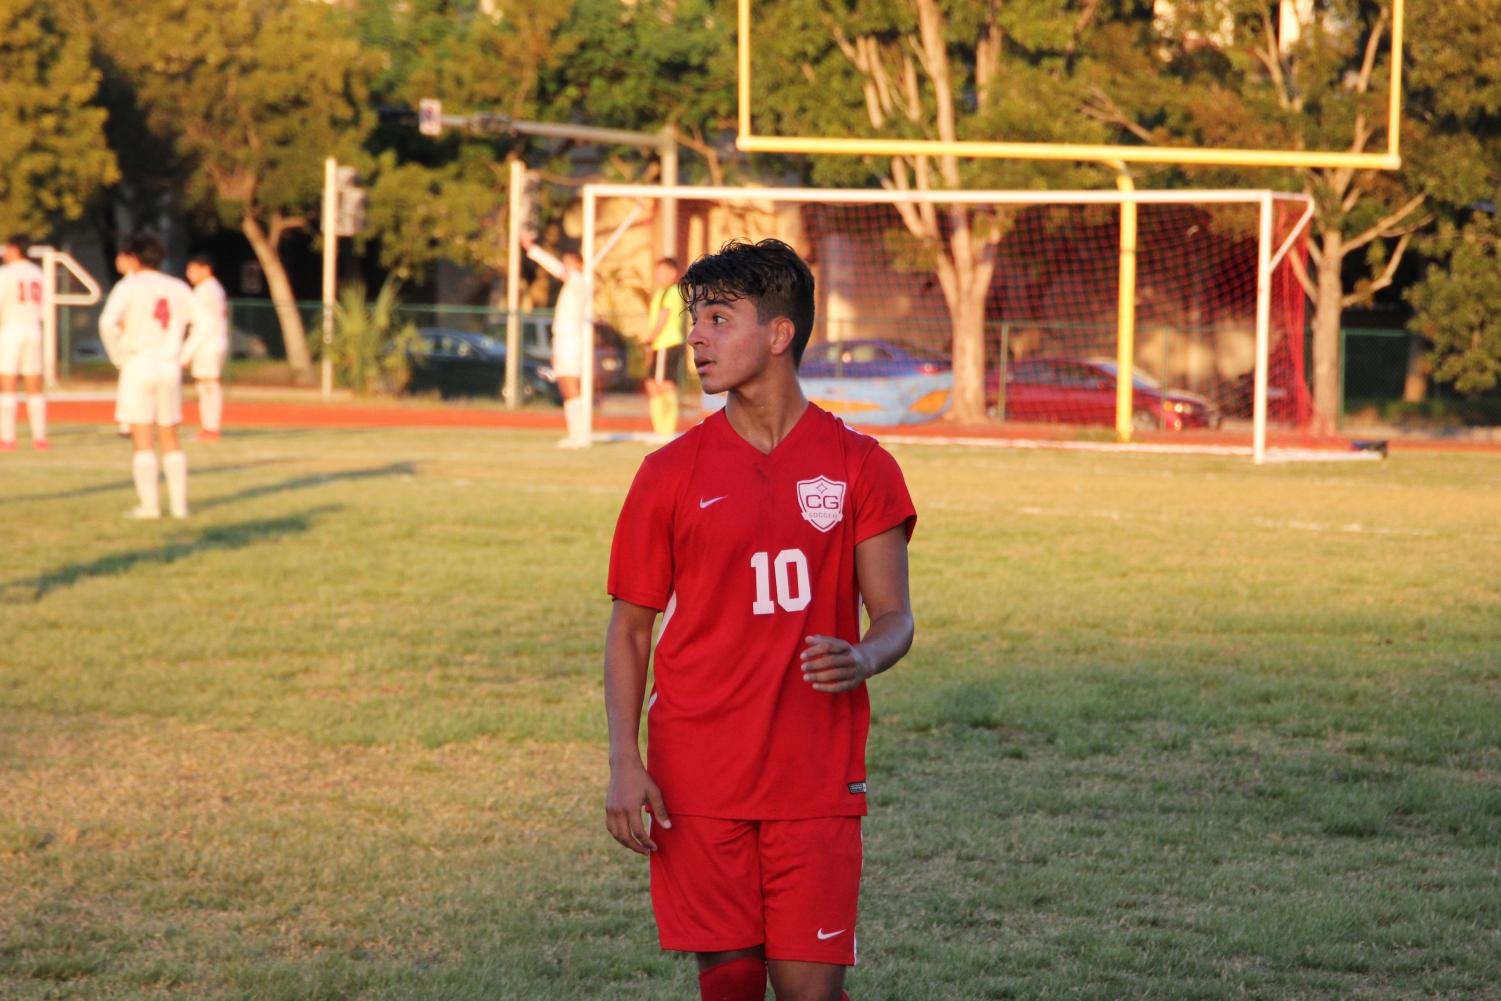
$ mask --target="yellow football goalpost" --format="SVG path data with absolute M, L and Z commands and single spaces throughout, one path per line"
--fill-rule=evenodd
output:
M 1391 51 L 1391 78 L 1387 114 L 1387 149 L 1379 154 L 1344 151 L 1201 148 L 1148 145 L 1111 145 L 1021 142 L 868 139 L 828 137 L 756 135 L 751 126 L 751 0 L 738 0 L 738 149 L 749 152 L 896 156 L 941 155 L 1018 159 L 1222 166 L 1284 167 L 1343 167 L 1357 169 L 1395 170 L 1401 166 L 1400 141 L 1404 0 L 1392 0 Z
M 1404 0 L 1393 0 L 1390 33 L 1390 72 L 1385 151 L 1290 150 L 1017 142 L 874 139 L 807 136 L 756 135 L 752 125 L 752 0 L 738 0 L 738 148 L 746 152 L 880 156 L 951 156 L 1038 160 L 1099 162 L 1118 168 L 1120 195 L 1120 280 L 1118 352 L 1117 432 L 1122 441 L 1130 441 L 1132 406 L 1131 379 L 1134 362 L 1136 200 L 1126 165 L 1131 163 L 1288 168 L 1329 168 L 1395 170 L 1401 166 L 1400 141 L 1404 15 Z M 1257 463 L 1265 461 L 1266 324 L 1269 297 L 1258 287 L 1256 395 L 1253 454 Z M 1270 282 L 1270 268 L 1291 246 L 1292 237 L 1277 251 L 1271 251 L 1271 203 L 1269 193 L 1260 212 L 1260 247 L 1262 271 L 1257 284 Z M 1313 213 L 1311 204 L 1293 234 L 1299 235 Z

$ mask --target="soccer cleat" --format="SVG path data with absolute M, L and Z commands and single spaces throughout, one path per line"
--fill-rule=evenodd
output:
M 51 449 L 50 442 L 45 439 L 33 440 L 33 448 L 38 451 L 46 451 Z
M 4 452 L 15 451 L 17 447 L 16 441 L 0 441 L 0 452 Z
M 560 449 L 579 449 L 589 447 L 590 443 L 588 440 L 569 437 L 565 437 L 556 443 L 556 447 Z
M 131 520 L 159 520 L 161 516 L 159 511 L 148 509 L 139 505 L 124 513 L 124 517 Z
M 190 517 L 190 512 L 186 507 L 181 509 L 173 509 L 170 516 L 174 519 L 182 520 Z
M 195 436 L 195 441 L 210 443 L 221 441 L 221 432 L 207 429 L 201 429 Z

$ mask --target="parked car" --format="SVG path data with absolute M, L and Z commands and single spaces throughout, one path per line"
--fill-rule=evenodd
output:
M 594 327 L 595 341 L 595 357 L 594 386 L 596 393 L 619 391 L 628 387 L 625 343 L 622 336 L 614 327 L 602 322 L 596 322 Z M 551 365 L 551 317 L 532 315 L 523 319 L 523 344 L 526 355 L 545 365 Z
M 948 372 L 952 367 L 950 356 L 945 353 L 913 345 L 878 339 L 855 339 L 808 344 L 799 368 L 799 375 L 806 378 L 868 378 Z
M 505 379 L 506 347 L 504 343 L 484 333 L 446 328 L 426 327 L 418 329 L 418 343 L 407 350 L 407 358 L 410 371 L 409 390 L 414 392 L 437 391 L 445 398 L 467 396 L 500 396 Z M 522 402 L 540 400 L 561 403 L 561 395 L 553 379 L 550 367 L 533 358 L 523 356 L 520 375 Z
M 1216 403 L 1227 416 L 1249 418 L 1254 415 L 1254 371 L 1248 371 L 1221 385 L 1216 395 Z M 1296 390 L 1282 385 L 1268 384 L 1267 389 L 1267 417 L 1273 421 L 1296 422 L 1305 417 L 1307 413 L 1300 413 L 1299 398 Z
M 1045 357 L 1018 361 L 1007 367 L 1003 417 L 1009 420 L 1114 425 L 1116 417 L 1117 364 L 1112 360 Z M 1206 428 L 1218 428 L 1223 420 L 1220 410 L 1209 399 L 1186 390 L 1166 388 L 1139 370 L 1133 376 L 1133 426 L 1138 430 Z M 987 381 L 987 394 L 992 405 L 999 405 L 999 376 L 992 372 Z

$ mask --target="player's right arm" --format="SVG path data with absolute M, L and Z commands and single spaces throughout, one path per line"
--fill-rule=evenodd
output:
M 525 247 L 526 255 L 560 282 L 567 279 L 567 272 L 560 259 L 535 242 L 526 242 Z
M 648 773 L 639 750 L 639 730 L 651 645 L 652 632 L 658 610 L 618 599 L 614 601 L 605 644 L 604 689 L 609 738 L 610 779 L 605 802 L 606 828 L 624 846 L 642 854 L 657 850 L 643 820 L 643 810 L 649 810 L 654 821 L 666 828 L 672 827 L 659 789 Z

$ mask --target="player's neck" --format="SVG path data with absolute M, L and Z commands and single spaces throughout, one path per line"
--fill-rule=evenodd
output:
M 789 376 L 757 381 L 731 389 L 726 405 L 726 417 L 734 431 L 749 444 L 764 454 L 769 454 L 795 427 L 809 404 L 794 373 Z

